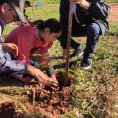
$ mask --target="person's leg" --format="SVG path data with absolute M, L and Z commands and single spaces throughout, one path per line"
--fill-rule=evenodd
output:
M 83 55 L 84 51 L 84 47 L 79 43 L 72 39 L 71 40 L 71 46 L 73 50 L 74 48 L 74 52 L 70 55 L 70 58 L 75 57 L 75 56 L 78 57 L 82 55 Z
M 82 46 L 82 45 L 71 38 L 71 48 L 75 50 L 77 50 L 83 47 Z
M 83 57 L 83 62 L 82 60 L 81 67 L 82 69 L 86 69 L 90 68 L 92 61 L 91 57 L 92 59 L 92 54 L 96 45 L 98 41 L 98 39 L 100 35 L 100 26 L 96 23 L 90 23 L 92 24 L 88 25 L 86 32 L 87 38 L 86 46 Z
M 81 26 L 80 24 L 76 22 L 75 18 L 73 18 L 72 29 L 72 37 L 82 37 L 86 35 L 86 27 Z M 71 47 L 76 50 L 77 50 L 77 49 L 82 47 L 82 45 L 74 40 L 71 40 Z
M 71 33 L 72 37 L 81 37 L 86 35 L 86 27 L 83 27 L 79 24 L 73 19 L 72 28 L 72 35 Z M 65 49 L 67 48 L 67 40 L 68 30 L 68 26 L 66 25 L 64 26 L 63 27 L 63 31 L 61 35 L 58 39 L 60 42 L 62 47 Z M 77 42 L 71 38 L 71 45 L 70 46 L 74 49 L 76 50 L 77 49 L 79 48 L 76 48 L 80 46 L 81 49 L 81 44 Z
M 73 26 L 72 35 L 74 37 L 81 37 L 86 36 L 86 27 L 84 27 L 79 24 L 75 22 Z M 84 53 L 84 49 L 82 45 L 74 40 L 71 40 L 71 47 L 75 50 L 73 54 L 69 56 L 71 57 L 80 56 Z
M 72 37 L 79 37 L 86 36 L 86 27 L 81 26 L 79 23 L 78 24 L 74 17 L 73 15 L 72 31 Z M 84 49 L 81 44 L 77 42 L 71 38 L 71 45 L 70 45 L 73 50 L 74 48 L 74 52 L 71 56 L 70 54 L 70 57 L 79 56 L 83 54 L 84 53 Z M 63 27 L 63 31 L 61 35 L 58 39 L 59 40 L 61 45 L 63 48 L 64 49 L 68 48 L 67 47 L 67 37 L 68 33 L 67 35 L 68 31 L 68 24 L 65 24 Z

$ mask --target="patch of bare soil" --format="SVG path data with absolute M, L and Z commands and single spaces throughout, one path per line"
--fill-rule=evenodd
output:
M 118 21 L 118 11 L 117 13 L 118 9 L 118 3 L 108 3 L 108 4 L 110 7 L 110 15 L 108 19 L 111 21 Z
M 56 6 L 59 6 L 61 4 L 55 3 L 50 5 Z
M 78 93 L 73 93 L 74 89 L 74 88 L 70 86 L 73 82 L 73 77 L 69 77 L 69 79 L 68 86 L 66 87 L 63 86 L 64 74 L 61 72 L 59 72 L 56 76 L 59 82 L 60 86 L 60 90 L 58 91 L 51 91 L 47 86 L 43 87 L 42 84 L 36 83 L 31 83 L 28 91 L 22 94 L 22 98 L 23 98 L 21 101 L 26 107 L 28 109 L 29 113 L 40 113 L 43 117 L 44 118 L 59 118 L 62 114 L 69 113 L 67 112 L 71 111 L 72 100 L 72 96 L 76 96 L 74 95 Z M 4 103 L 0 105 L 0 118 L 14 118 L 15 111 L 14 107 L 14 103 Z M 8 112 L 9 110 L 9 116 L 8 114 L 7 110 Z M 19 106 L 21 109 L 23 108 Z M 19 118 L 18 115 L 17 118 Z
M 14 110 L 15 104 L 12 102 L 8 102 L 0 104 L 0 118 L 13 118 L 15 112 L 15 108 Z

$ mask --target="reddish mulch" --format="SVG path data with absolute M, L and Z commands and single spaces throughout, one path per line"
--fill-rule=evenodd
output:
M 31 83 L 28 91 L 22 94 L 22 98 L 23 98 L 21 101 L 26 107 L 28 109 L 29 113 L 37 113 L 37 112 L 41 114 L 44 118 L 58 118 L 63 114 L 67 113 L 72 110 L 71 109 L 70 105 L 71 106 L 73 101 L 72 100 L 72 96 L 77 96 L 77 93 L 73 93 L 74 89 L 74 88 L 70 86 L 73 82 L 73 77 L 69 77 L 69 80 L 68 87 L 63 87 L 63 83 L 64 75 L 62 72 L 59 72 L 56 76 L 60 84 L 60 90 L 55 92 L 51 91 L 48 87 L 44 87 L 43 89 L 42 85 L 39 85 L 39 83 Z M 14 103 L 13 102 L 11 103 L 5 103 L 0 105 L 0 118 L 14 118 L 15 111 L 14 107 Z M 8 112 L 9 110 L 9 116 L 8 114 L 7 110 Z M 21 109 L 23 108 L 19 106 Z M 18 115 L 17 118 L 19 118 Z

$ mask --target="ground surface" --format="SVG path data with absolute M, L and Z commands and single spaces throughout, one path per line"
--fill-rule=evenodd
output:
M 108 5 L 109 5 L 111 9 L 110 13 L 109 20 L 114 21 L 118 21 L 118 3 L 108 3 Z
M 69 77 L 69 81 L 67 87 L 63 87 L 64 83 L 63 84 L 64 74 L 61 72 L 59 72 L 56 76 L 60 85 L 60 90 L 55 92 L 52 91 L 49 87 L 45 87 L 40 84 L 36 82 L 33 82 L 29 84 L 29 88 L 26 92 L 22 93 L 22 97 L 23 99 L 21 101 L 26 107 L 30 114 L 31 113 L 37 113 L 37 112 L 41 114 L 43 118 L 58 118 L 63 114 L 67 113 L 70 111 L 71 111 L 72 98 L 71 97 L 76 95 L 77 97 L 77 93 L 75 92 L 73 87 L 71 87 L 71 85 L 73 82 L 73 76 L 71 77 Z M 13 118 L 13 117 L 17 118 L 24 117 L 21 115 L 21 111 L 22 113 L 24 111 L 21 106 L 17 104 L 18 103 L 10 99 L 4 94 L 0 94 L 0 118 Z M 16 110 L 15 111 L 17 105 L 18 105 L 17 109 L 20 110 L 20 115 Z

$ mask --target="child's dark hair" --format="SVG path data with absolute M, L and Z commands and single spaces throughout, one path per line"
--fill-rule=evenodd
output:
M 56 19 L 52 18 L 49 19 L 44 21 L 43 20 L 39 20 L 38 22 L 37 29 L 41 30 L 41 31 L 45 28 L 49 28 L 50 29 L 50 33 L 54 33 L 52 32 L 56 33 L 60 33 L 58 32 L 62 31 L 62 26 L 60 22 Z
M 30 2 L 29 1 L 25 1 L 25 5 L 26 3 L 30 8 Z

